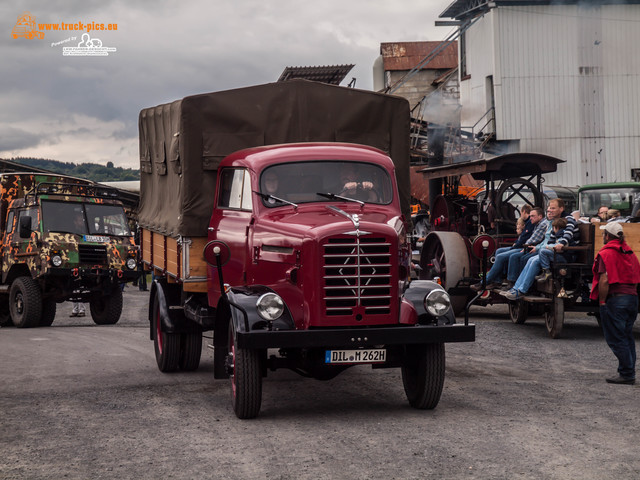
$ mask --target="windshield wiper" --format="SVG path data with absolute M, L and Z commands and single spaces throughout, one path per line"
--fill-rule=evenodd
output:
M 364 207 L 365 203 L 366 202 L 352 198 L 334 194 L 332 193 L 326 193 L 316 192 L 317 195 L 327 198 L 331 200 L 335 200 L 337 199 L 357 203 Z
M 274 200 L 274 201 L 293 206 L 296 210 L 298 207 L 298 205 L 294 203 L 289 201 L 269 194 L 265 194 L 261 192 L 257 191 L 252 192 L 258 195 L 262 198 L 266 200 Z

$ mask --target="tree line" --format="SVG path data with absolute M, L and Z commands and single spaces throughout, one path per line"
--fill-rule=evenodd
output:
M 37 158 L 16 157 L 9 159 L 13 162 L 21 164 L 30 167 L 48 170 L 55 173 L 82 178 L 98 182 L 119 181 L 131 181 L 140 179 L 140 173 L 138 169 L 115 167 L 112 161 L 107 162 L 106 166 L 93 163 L 85 163 L 77 164 L 69 162 L 63 162 L 49 159 Z

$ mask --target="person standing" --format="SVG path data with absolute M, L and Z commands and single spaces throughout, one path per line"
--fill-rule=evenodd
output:
M 640 262 L 624 238 L 622 223 L 613 222 L 600 227 L 603 232 L 603 238 L 604 244 L 596 256 L 593 266 L 593 280 L 590 298 L 599 301 L 599 307 L 601 322 L 606 342 L 619 361 L 618 376 L 606 379 L 607 383 L 618 384 L 635 384 L 635 374 L 636 352 L 633 328 L 638 312 L 638 303 L 637 288 L 640 281 Z

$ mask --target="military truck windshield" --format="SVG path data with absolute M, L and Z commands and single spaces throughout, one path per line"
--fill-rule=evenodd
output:
M 356 200 L 367 203 L 382 204 L 390 204 L 393 198 L 392 183 L 387 171 L 379 166 L 369 163 L 350 161 L 315 161 L 311 162 L 286 163 L 272 166 L 264 170 L 260 179 L 260 192 L 265 195 L 270 195 L 296 204 L 314 202 L 341 201 L 332 196 L 337 196 Z M 263 196 L 263 204 L 270 207 L 283 206 L 282 202 Z
M 71 233 L 81 235 L 89 234 L 96 235 L 131 236 L 122 206 L 99 204 L 89 204 L 65 202 L 42 201 L 43 221 L 43 230 L 50 232 Z
M 585 190 L 581 190 L 579 194 L 580 200 L 580 211 L 583 216 L 596 216 L 600 206 L 606 206 L 612 209 L 619 210 L 621 217 L 626 217 L 632 215 L 634 204 L 640 197 L 640 188 L 636 187 L 612 188 L 605 188 L 589 190 L 586 186 Z

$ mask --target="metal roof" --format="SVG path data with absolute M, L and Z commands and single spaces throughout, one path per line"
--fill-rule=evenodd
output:
M 558 5 L 575 5 L 579 4 L 584 6 L 593 5 L 639 4 L 640 0 L 454 0 L 439 16 L 439 18 L 451 18 L 462 19 L 474 16 L 481 12 L 485 12 L 492 8 L 504 6 Z
M 382 43 L 380 49 L 383 60 L 384 71 L 401 71 L 410 70 L 420 63 L 420 62 L 443 42 L 432 41 L 419 41 L 417 42 L 398 42 Z M 444 69 L 448 70 L 458 66 L 458 51 L 457 42 L 453 42 L 432 59 L 424 68 L 434 70 Z
M 347 64 L 345 65 L 323 66 L 299 67 L 286 67 L 280 76 L 277 82 L 281 82 L 298 78 L 320 82 L 328 84 L 339 85 L 354 66 L 354 64 Z

